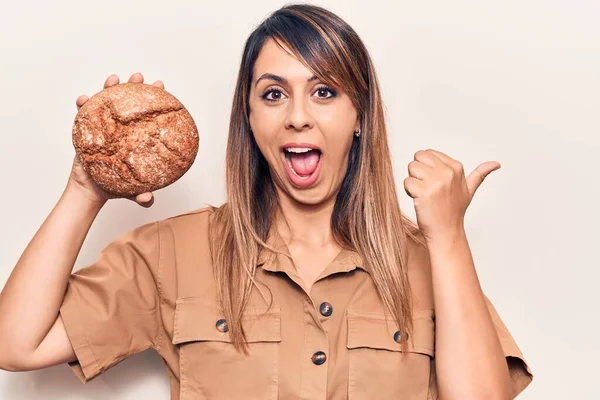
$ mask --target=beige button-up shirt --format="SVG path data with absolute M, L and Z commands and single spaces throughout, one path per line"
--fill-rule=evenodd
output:
M 256 276 L 272 292 L 273 304 L 266 314 L 267 305 L 258 291 L 254 289 L 244 321 L 250 355 L 245 356 L 234 349 L 227 332 L 227 323 L 219 311 L 209 249 L 209 224 L 214 212 L 209 207 L 144 225 L 125 234 L 104 248 L 96 262 L 72 274 L 60 312 L 78 361 L 69 364 L 79 378 L 85 383 L 131 355 L 153 348 L 163 359 L 170 379 L 171 399 L 191 400 L 252 399 L 268 400 L 287 399 L 357 400 L 362 399 L 409 399 L 432 400 L 438 398 L 435 368 L 435 319 L 431 274 L 426 248 L 409 247 L 409 275 L 414 297 L 414 332 L 409 341 L 409 357 L 403 361 L 400 345 L 393 339 L 401 334 L 379 298 L 374 284 L 357 253 L 344 249 L 326 268 L 307 294 L 300 277 L 288 258 L 263 249 Z M 485 297 L 508 363 L 515 397 L 531 382 L 533 375 L 521 352 L 493 306 Z M 287 250 L 282 238 L 275 236 L 268 240 L 278 249 Z

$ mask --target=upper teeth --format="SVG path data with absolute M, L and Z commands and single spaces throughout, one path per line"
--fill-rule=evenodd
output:
M 312 150 L 314 149 L 308 148 L 292 147 L 284 149 L 288 152 L 299 153 L 304 153 Z

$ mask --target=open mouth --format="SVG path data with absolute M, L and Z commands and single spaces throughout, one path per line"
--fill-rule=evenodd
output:
M 286 170 L 291 181 L 298 187 L 306 187 L 311 185 L 316 181 L 320 167 L 321 156 L 322 154 L 320 149 L 313 145 L 287 145 L 283 147 Z

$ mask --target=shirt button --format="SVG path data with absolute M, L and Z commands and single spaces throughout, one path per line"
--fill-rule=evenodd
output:
M 325 363 L 326 359 L 327 358 L 325 353 L 322 351 L 316 351 L 311 358 L 313 363 L 317 365 L 321 365 L 321 364 Z
M 400 343 L 401 339 L 401 333 L 398 331 L 396 331 L 394 335 L 394 341 L 397 341 L 395 342 Z M 408 334 L 406 334 L 407 339 L 408 338 Z
M 320 313 L 324 316 L 329 317 L 332 313 L 333 309 L 331 304 L 327 302 L 323 302 L 320 306 Z
M 216 323 L 216 329 L 221 332 L 224 333 L 224 332 L 228 332 L 229 328 L 228 327 L 227 321 L 223 319 L 219 319 Z

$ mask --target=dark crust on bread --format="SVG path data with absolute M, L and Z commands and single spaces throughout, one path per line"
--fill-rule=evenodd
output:
M 198 130 L 193 119 L 181 102 L 163 89 L 151 85 L 139 83 L 124 83 L 107 88 L 90 98 L 80 109 L 75 118 L 72 135 L 73 144 L 84 168 L 100 188 L 111 194 L 122 197 L 134 196 L 141 193 L 158 190 L 178 180 L 192 165 L 197 154 L 199 142 Z

